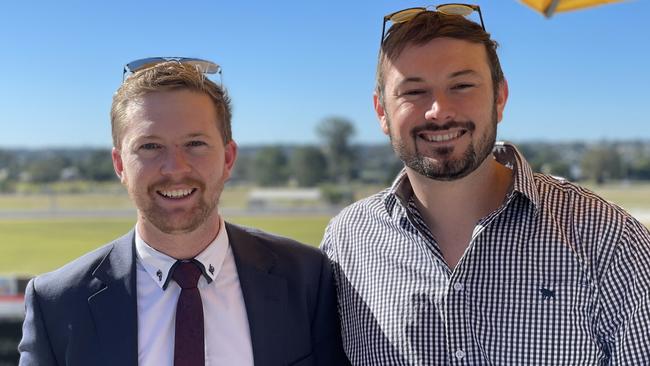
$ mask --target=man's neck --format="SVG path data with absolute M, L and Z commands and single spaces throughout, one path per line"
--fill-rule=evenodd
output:
M 191 232 L 177 233 L 169 234 L 161 231 L 149 222 L 140 217 L 136 225 L 138 232 L 144 241 L 150 246 L 158 251 L 176 259 L 188 259 L 193 258 L 202 252 L 215 239 L 221 228 L 221 220 L 218 214 L 209 216 L 206 222 Z
M 469 244 L 472 233 L 478 221 L 497 209 L 503 203 L 512 183 L 513 172 L 496 161 L 490 156 L 473 172 L 469 175 L 460 179 L 451 181 L 440 181 L 431 179 L 421 175 L 407 168 L 407 173 L 413 189 L 417 205 L 420 212 L 439 245 L 450 267 L 454 267 Z

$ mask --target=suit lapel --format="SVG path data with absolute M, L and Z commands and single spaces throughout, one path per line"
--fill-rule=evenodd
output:
M 266 365 L 277 365 L 286 363 L 285 356 L 284 341 L 286 337 L 284 323 L 288 316 L 287 311 L 287 284 L 285 279 L 271 273 L 277 259 L 276 254 L 258 239 L 236 226 L 226 223 L 226 228 L 236 264 L 240 283 L 246 307 L 252 342 L 254 360 L 255 366 Z
M 107 365 L 137 365 L 138 358 L 137 345 L 137 307 L 136 303 L 137 295 L 135 277 L 134 230 L 123 237 L 113 242 L 113 247 L 93 273 L 96 279 L 101 282 L 100 290 L 90 296 L 88 300 L 100 343 L 104 352 L 102 358 Z

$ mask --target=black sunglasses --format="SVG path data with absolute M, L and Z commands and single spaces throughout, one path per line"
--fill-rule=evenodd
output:
M 385 37 L 386 25 L 389 21 L 395 24 L 408 22 L 420 14 L 427 11 L 438 12 L 448 15 L 468 16 L 474 11 L 478 12 L 482 29 L 486 31 L 484 24 L 481 11 L 478 5 L 455 3 L 450 3 L 446 4 L 437 5 L 432 11 L 431 7 L 416 7 L 400 10 L 384 16 L 382 29 L 382 33 L 380 45 L 384 43 Z
M 197 58 L 179 57 L 152 57 L 148 58 L 145 58 L 132 61 L 123 66 L 123 82 L 127 74 L 132 74 L 140 70 L 148 68 L 164 62 L 175 61 L 184 64 L 192 65 L 195 67 L 201 72 L 205 74 L 219 74 L 221 80 L 222 78 L 222 70 L 220 66 L 211 61 Z

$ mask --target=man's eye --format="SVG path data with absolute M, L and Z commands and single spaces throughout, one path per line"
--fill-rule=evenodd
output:
M 204 146 L 208 145 L 203 141 L 195 140 L 187 143 L 187 146 L 190 147 L 195 147 Z
M 153 143 L 145 143 L 140 146 L 140 149 L 145 150 L 152 150 L 159 149 L 161 146 L 159 144 Z
M 425 93 L 425 90 L 418 89 L 414 89 L 412 90 L 407 90 L 402 93 L 403 96 L 413 96 L 420 95 Z
M 462 90 L 471 88 L 475 86 L 474 84 L 468 83 L 460 83 L 462 84 L 457 84 L 452 87 L 453 90 Z

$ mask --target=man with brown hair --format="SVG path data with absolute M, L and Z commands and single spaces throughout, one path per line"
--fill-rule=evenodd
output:
M 112 157 L 116 173 L 137 207 L 137 226 L 126 235 L 68 264 L 57 271 L 39 276 L 31 281 L 26 292 L 26 315 L 19 350 L 21 354 L 20 365 L 192 365 L 329 365 L 348 364 L 342 350 L 333 281 L 329 261 L 321 252 L 288 239 L 227 223 L 219 213 L 218 200 L 235 163 L 237 147 L 231 136 L 229 100 L 224 90 L 205 76 L 204 72 L 218 67 L 206 60 L 160 58 L 133 62 L 127 65 L 132 73 L 115 94 L 111 112 L 114 145 Z
M 405 166 L 390 188 L 349 206 L 330 222 L 321 245 L 334 264 L 345 351 L 353 365 L 560 365 L 650 365 L 650 232 L 622 209 L 565 180 L 534 172 L 512 144 L 495 143 L 497 124 L 501 121 L 509 92 L 496 53 L 496 45 L 484 28 L 478 5 L 447 4 L 433 10 L 422 8 L 406 9 L 384 17 L 393 24 L 381 41 L 374 106 L 382 129 Z M 481 17 L 481 24 L 468 20 L 466 16 Z

